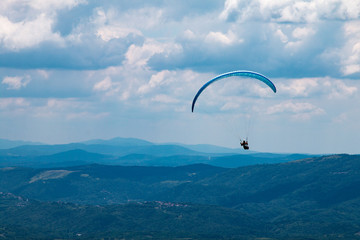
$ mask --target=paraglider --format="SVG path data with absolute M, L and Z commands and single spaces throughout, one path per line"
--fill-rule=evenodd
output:
M 235 76 L 247 77 L 257 79 L 263 82 L 272 89 L 275 94 L 276 92 L 276 88 L 275 86 L 268 78 L 261 74 L 256 72 L 240 70 L 241 71 L 235 71 L 222 74 L 217 76 L 206 83 L 199 89 L 193 100 L 192 105 L 192 113 L 194 110 L 195 104 L 197 100 L 200 95 L 208 86 L 216 81 L 226 78 L 230 77 Z
M 192 103 L 192 112 L 194 112 L 195 103 L 200 95 L 208 86 L 217 81 L 223 79 L 228 78 L 233 76 L 237 76 L 251 78 L 259 80 L 266 84 L 275 94 L 276 92 L 276 88 L 274 84 L 268 78 L 261 74 L 256 72 L 244 70 L 237 70 L 239 71 L 234 71 L 225 73 L 217 76 L 204 84 L 198 91 L 195 96 Z M 245 150 L 249 150 L 248 141 L 246 140 L 241 141 L 240 139 L 240 144 Z
M 244 149 L 245 150 L 249 150 L 248 141 L 246 140 L 241 140 L 240 138 L 240 144 Z

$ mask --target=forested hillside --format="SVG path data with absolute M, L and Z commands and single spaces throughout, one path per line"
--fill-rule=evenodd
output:
M 49 225 L 58 214 L 66 219 L 79 213 L 80 209 L 86 209 L 83 219 L 102 219 L 96 209 L 106 209 L 113 220 L 116 211 L 107 209 L 120 208 L 124 211 L 135 211 L 136 222 L 147 225 L 147 220 L 154 223 L 153 228 L 144 228 L 144 231 L 159 232 L 166 221 L 178 227 L 179 231 L 196 239 L 215 239 L 220 237 L 214 235 L 202 236 L 202 229 L 213 224 L 224 229 L 222 237 L 240 235 L 250 239 L 255 236 L 264 236 L 276 239 L 305 239 L 355 239 L 360 238 L 360 161 L 359 155 L 333 155 L 314 158 L 310 158 L 286 163 L 257 165 L 229 169 L 200 164 L 177 167 L 136 167 L 97 165 L 97 164 L 63 168 L 40 169 L 13 167 L 2 168 L 0 172 L 0 189 L 3 193 L 2 208 L 2 220 L 12 216 L 14 225 L 6 225 L 8 230 L 14 227 L 24 227 L 37 220 L 32 218 L 42 211 L 49 212 Z M 176 223 L 175 216 L 179 217 L 190 213 L 186 219 L 198 226 L 196 231 Z M 165 206 L 180 206 L 144 216 L 140 214 L 145 206 L 149 206 L 153 209 L 161 209 Z M 29 207 L 23 208 L 31 221 L 27 222 L 19 220 L 20 212 L 6 214 L 6 212 L 19 211 L 14 205 Z M 14 204 L 4 201 L 4 196 L 17 196 L 21 199 L 27 199 Z M 129 230 L 124 224 L 111 220 L 125 232 Z M 165 213 L 160 219 L 150 217 Z M 22 222 L 21 226 L 15 226 L 17 221 Z M 177 215 L 171 212 L 177 208 Z M 44 229 L 52 230 L 45 224 Z M 60 226 L 58 222 L 53 222 L 55 226 Z M 48 210 L 53 207 L 58 210 Z M 174 229 L 168 231 L 174 233 Z

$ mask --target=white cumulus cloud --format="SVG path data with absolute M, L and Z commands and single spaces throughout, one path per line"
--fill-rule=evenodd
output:
M 101 92 L 105 92 L 107 96 L 110 96 L 115 94 L 120 91 L 121 85 L 119 82 L 113 82 L 111 78 L 108 76 L 103 79 L 103 80 L 98 82 L 93 86 L 93 90 L 96 91 Z
M 287 93 L 293 97 L 300 97 L 298 96 L 304 97 L 308 96 L 308 95 L 316 90 L 319 85 L 319 79 L 315 78 L 305 78 L 303 79 L 297 79 L 282 83 L 281 82 L 278 86 L 279 92 L 283 92 Z
M 342 98 L 349 97 L 355 94 L 357 91 L 358 90 L 356 86 L 350 86 L 346 85 L 343 81 L 337 80 L 328 83 L 331 89 L 329 96 L 329 98 Z
M 24 87 L 29 83 L 31 79 L 30 76 L 24 76 L 26 77 L 21 76 L 17 76 L 13 77 L 8 76 L 3 78 L 2 84 L 4 84 L 8 86 L 7 89 L 16 90 L 20 89 L 20 88 Z
M 29 101 L 23 98 L 0 98 L 0 109 L 13 108 L 22 107 L 26 107 L 30 105 Z
M 211 32 L 206 36 L 205 40 L 206 42 L 215 43 L 220 43 L 226 45 L 230 45 L 234 43 L 240 43 L 244 40 L 238 39 L 237 40 L 237 36 L 231 31 L 230 31 L 226 34 L 225 34 L 221 32 Z
M 53 33 L 52 31 L 53 19 L 45 14 L 41 14 L 34 19 L 28 21 L 14 22 L 10 21 L 7 17 L 0 16 L 0 41 L 5 48 L 10 50 L 17 51 L 21 49 L 35 46 L 45 41 L 49 41 L 59 43 L 57 44 L 62 44 L 63 40 L 59 34 L 60 33 Z
M 135 65 L 138 66 L 142 66 L 146 65 L 149 59 L 154 55 L 160 53 L 162 53 L 166 55 L 172 52 L 178 52 L 182 50 L 180 45 L 171 43 L 161 43 L 151 39 L 149 39 L 141 46 L 139 46 L 134 44 L 129 47 L 127 52 L 126 55 L 126 59 L 125 64 Z
M 138 92 L 144 94 L 142 93 L 146 93 L 155 88 L 158 86 L 164 85 L 168 84 L 170 79 L 172 78 L 172 74 L 170 71 L 166 70 L 159 72 L 151 76 L 150 80 L 147 84 L 140 86 Z
M 22 49 L 36 46 L 46 41 L 55 43 L 61 46 L 64 44 L 64 40 L 58 32 L 54 32 L 53 27 L 57 16 L 56 11 L 63 9 L 70 9 L 78 5 L 87 2 L 83 0 L 67 0 L 63 1 L 51 0 L 47 1 L 37 0 L 31 0 L 27 1 L 19 0 L 6 0 L 0 2 L 0 42 L 3 48 L 13 51 L 18 51 Z
M 57 9 L 62 9 L 66 8 L 70 9 L 80 4 L 84 4 L 88 2 L 85 0 L 64 0 L 60 1 L 56 0 L 45 0 L 47 1 L 39 0 L 31 0 L 27 2 L 32 8 L 44 11 L 47 11 Z M 18 2 L 22 2 L 24 1 L 18 0 L 14 0 Z
M 235 17 L 240 19 L 243 21 L 245 20 L 260 19 L 268 21 L 285 22 L 312 22 L 324 19 L 333 19 L 346 20 L 357 19 L 360 15 L 360 1 L 356 0 L 351 1 L 335 0 L 312 0 L 308 1 L 302 0 L 255 0 L 251 1 L 247 0 L 226 0 L 224 9 L 220 15 L 221 18 L 230 20 Z
M 325 110 L 312 104 L 308 102 L 298 102 L 286 101 L 275 105 L 268 108 L 267 113 L 270 114 L 277 114 L 282 113 L 289 114 L 291 115 L 293 119 L 300 120 L 308 120 L 315 116 L 321 115 L 325 114 Z
M 356 73 L 360 73 L 360 21 L 351 21 L 353 22 L 349 22 L 344 25 L 344 35 L 346 39 L 344 46 L 340 51 L 340 55 L 342 59 L 342 71 L 344 75 L 350 75 Z

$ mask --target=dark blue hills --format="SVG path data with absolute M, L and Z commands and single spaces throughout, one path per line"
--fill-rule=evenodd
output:
M 182 154 L 189 155 L 201 155 L 201 153 L 189 149 L 181 146 L 175 145 L 154 145 L 156 144 L 148 145 L 127 145 L 129 144 L 121 145 L 115 145 L 93 144 L 72 143 L 68 144 L 48 145 L 23 145 L 8 149 L 4 149 L 0 150 L 0 155 L 28 156 L 33 156 L 48 155 L 76 149 L 80 149 L 85 151 L 97 153 L 102 154 L 108 154 L 118 156 L 122 156 L 135 153 L 140 154 L 149 154 L 157 156 L 166 156 Z
M 28 234 L 41 233 L 46 234 L 41 238 L 34 235 L 34 239 L 46 239 L 50 234 L 67 239 L 74 239 L 80 228 L 83 232 L 85 240 L 92 233 L 98 232 L 97 238 L 115 238 L 119 236 L 132 239 L 145 239 L 150 236 L 156 239 L 177 239 L 181 238 L 208 239 L 308 239 L 316 240 L 359 239 L 360 219 L 360 155 L 349 155 L 343 154 L 307 158 L 291 161 L 291 154 L 285 162 L 269 164 L 250 164 L 246 166 L 234 168 L 225 168 L 202 164 L 194 164 L 174 167 L 166 166 L 120 166 L 97 164 L 40 168 L 16 167 L 0 167 L 0 221 L 2 234 L 9 236 L 17 232 L 17 239 L 27 238 Z M 106 161 L 120 161 L 122 158 L 108 159 L 109 155 L 91 153 L 81 150 L 72 150 L 51 155 L 54 159 L 71 158 L 78 160 L 96 158 Z M 139 159 L 156 161 L 149 155 L 134 155 L 126 155 L 129 161 Z M 71 227 L 71 236 L 56 235 Z M 237 156 L 238 160 L 242 155 L 225 155 L 210 158 L 230 158 Z M 134 231 L 125 236 L 123 232 L 116 232 L 116 229 L 123 231 Z M 214 227 L 215 231 L 208 231 L 207 227 Z M 162 231 L 171 228 L 171 233 Z M 74 222 L 72 218 L 83 219 Z M 99 229 L 109 229 L 104 233 Z M 55 224 L 59 232 L 54 231 Z M 24 237 L 18 236 L 23 231 Z M 254 162 L 257 157 L 252 155 Z M 133 228 L 134 224 L 140 228 Z
M 94 164 L 77 166 L 36 169 L 31 168 L 9 167 L 0 169 L 0 191 L 11 192 L 33 198 L 52 200 L 63 200 L 77 202 L 86 199 L 92 203 L 111 202 L 121 202 L 127 199 L 141 199 L 145 201 L 156 200 L 178 202 L 194 202 L 204 204 L 219 204 L 223 206 L 240 209 L 251 204 L 269 205 L 277 203 L 290 209 L 297 209 L 304 203 L 321 207 L 331 206 L 360 198 L 360 155 L 332 155 L 282 163 L 253 165 L 236 168 L 227 168 L 217 167 L 205 164 L 195 164 L 175 167 L 135 166 L 118 166 Z M 55 188 L 58 194 L 56 198 L 51 198 L 45 191 L 53 191 Z
M 41 144 L 22 145 L 6 149 L 0 149 L 0 166 L 56 167 L 65 166 L 72 166 L 92 163 L 116 165 L 137 166 L 177 166 L 190 164 L 203 163 L 223 167 L 236 167 L 257 164 L 264 164 L 284 162 L 310 157 L 315 155 L 297 154 L 278 154 L 268 153 L 246 152 L 240 149 L 233 149 L 209 145 L 204 145 L 164 144 L 155 144 L 144 140 L 132 138 L 116 138 L 108 140 L 93 140 L 80 143 L 76 143 L 49 145 Z

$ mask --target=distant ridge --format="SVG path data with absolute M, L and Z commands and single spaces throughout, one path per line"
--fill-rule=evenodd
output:
M 81 143 L 89 145 L 95 144 L 108 145 L 112 145 L 131 146 L 147 146 L 152 145 L 154 144 L 150 142 L 145 140 L 134 138 L 125 138 L 118 137 L 107 140 L 99 139 L 90 140 L 82 142 L 79 143 Z
M 186 144 L 173 143 L 190 149 L 196 151 L 200 152 L 213 153 L 230 153 L 235 154 L 233 153 L 242 154 L 254 153 L 255 152 L 251 151 L 243 152 L 245 151 L 239 148 L 238 149 L 230 148 L 223 147 L 209 144 L 196 144 L 192 145 Z
M 40 145 L 44 143 L 28 141 L 14 140 L 0 139 L 0 149 L 6 149 L 15 147 L 25 145 Z
M 177 166 L 200 163 L 209 164 L 215 166 L 232 168 L 236 167 L 259 164 L 265 164 L 286 162 L 316 156 L 305 154 L 280 154 L 245 151 L 241 149 L 234 149 L 205 144 L 194 145 L 190 145 L 175 143 L 157 144 L 144 140 L 133 138 L 119 138 L 121 137 L 107 140 L 97 139 L 77 143 L 46 145 L 22 145 L 6 149 L 0 149 L 0 166 L 5 167 L 11 166 L 46 167 L 51 167 L 72 166 L 92 163 L 131 166 Z

